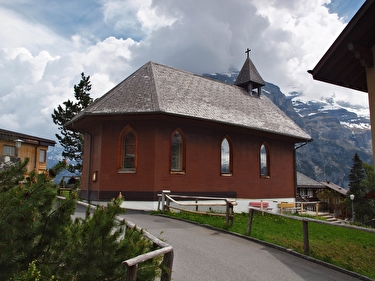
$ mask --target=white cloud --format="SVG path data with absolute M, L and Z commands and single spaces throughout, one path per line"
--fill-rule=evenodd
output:
M 257 13 L 263 17 L 267 18 L 270 24 L 263 34 L 264 38 L 272 38 L 270 41 L 274 51 L 262 55 L 268 57 L 266 64 L 257 65 L 265 77 L 267 81 L 277 84 L 285 94 L 293 91 L 302 92 L 304 100 L 314 99 L 318 99 L 323 96 L 327 96 L 334 91 L 339 99 L 349 100 L 354 101 L 367 106 L 367 100 L 366 95 L 343 88 L 321 83 L 313 80 L 311 75 L 306 72 L 315 66 L 346 25 L 343 21 L 336 13 L 330 14 L 327 7 L 323 4 L 328 4 L 330 0 L 310 1 L 290 1 L 274 0 L 271 2 L 267 1 L 255 0 L 254 2 L 258 9 Z
M 1 17 L 0 26 L 0 48 L 18 48 L 23 47 L 28 49 L 32 53 L 38 53 L 44 50 L 49 51 L 53 51 L 57 53 L 68 48 L 69 42 L 63 38 L 53 33 L 48 27 L 37 22 L 28 20 L 22 17 L 11 10 L 4 8 L 0 6 L 0 19 Z
M 103 6 L 104 21 L 108 24 L 114 26 L 115 30 L 126 31 L 134 36 L 135 32 L 143 33 L 147 33 L 165 26 L 170 26 L 175 22 L 176 18 L 164 10 L 159 8 L 157 1 L 153 4 L 152 0 L 102 0 Z
M 98 98 L 146 62 L 150 60 L 197 73 L 225 72 L 232 68 L 241 68 L 245 58 L 245 48 L 252 48 L 251 57 L 264 80 L 278 85 L 286 93 L 293 91 L 303 92 L 305 99 L 336 95 L 336 99 L 367 105 L 367 95 L 315 81 L 306 71 L 313 68 L 346 24 L 335 14 L 330 13 L 325 5 L 330 0 L 289 0 L 257 0 L 247 1 L 205 0 L 180 1 L 168 0 L 100 0 L 100 10 L 94 11 L 96 21 L 90 21 L 94 28 L 87 26 L 83 29 L 82 18 L 77 18 L 79 24 L 76 30 L 70 25 L 70 35 L 58 34 L 43 23 L 36 21 L 37 17 L 32 21 L 17 13 L 23 6 L 15 7 L 12 11 L 0 6 L 0 76 L 3 80 L 0 84 L 0 127 L 53 138 L 56 130 L 50 115 L 57 106 L 69 98 L 73 99 L 73 86 L 79 82 L 81 72 L 91 76 L 93 97 Z M 59 22 L 54 22 L 53 26 L 59 26 Z

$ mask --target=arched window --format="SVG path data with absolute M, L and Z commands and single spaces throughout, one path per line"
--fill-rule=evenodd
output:
M 260 173 L 261 177 L 269 177 L 270 175 L 269 155 L 269 151 L 268 147 L 266 143 L 263 143 L 260 148 Z
M 232 163 L 231 146 L 228 138 L 226 137 L 225 137 L 222 142 L 221 145 L 221 174 L 228 175 L 230 175 L 232 172 Z
M 184 172 L 185 168 L 185 158 L 184 160 L 185 149 L 184 138 L 181 131 L 179 130 L 175 130 L 172 134 L 170 143 L 171 149 L 171 153 L 170 151 L 171 157 L 171 169 L 170 167 L 171 172 Z
M 127 127 L 123 132 L 122 136 L 121 151 L 122 151 L 121 156 L 121 170 L 134 172 L 136 171 L 137 155 L 137 138 L 135 133 L 134 130 L 129 127 Z

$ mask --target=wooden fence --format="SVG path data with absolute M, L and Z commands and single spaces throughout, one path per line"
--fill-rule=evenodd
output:
M 233 199 L 212 197 L 192 196 L 177 195 L 172 195 L 169 190 L 163 190 L 162 194 L 158 194 L 159 199 L 158 210 L 160 210 L 160 200 L 162 205 L 161 209 L 164 213 L 165 210 L 174 209 L 193 213 L 204 214 L 214 216 L 226 216 L 226 227 L 229 227 L 229 225 L 233 225 L 234 215 L 233 207 L 237 205 L 237 202 Z M 221 213 L 211 212 L 204 212 L 198 210 L 198 206 L 212 207 L 219 206 L 223 206 L 226 210 L 225 214 Z M 172 202 L 179 206 L 190 207 L 195 205 L 195 210 L 173 206 L 171 204 Z M 178 198 L 184 200 L 185 202 L 174 200 Z M 193 201 L 196 203 L 190 203 L 185 201 Z M 202 200 L 204 202 L 198 202 Z
M 133 223 L 129 221 L 125 221 L 126 227 L 130 229 L 131 228 L 136 228 L 137 231 L 142 232 L 143 236 L 150 241 L 159 248 L 155 250 L 132 258 L 124 261 L 121 263 L 128 268 L 127 272 L 126 281 L 135 281 L 137 277 L 138 264 L 157 257 L 163 255 L 163 259 L 161 265 L 161 269 L 162 271 L 160 281 L 171 281 L 172 270 L 174 254 L 173 247 L 157 238 L 143 229 L 137 226 Z M 98 207 L 84 202 L 78 201 L 77 204 L 94 209 Z M 116 220 L 121 221 L 125 220 L 117 215 Z M 65 199 L 65 197 L 58 196 L 58 199 Z
M 310 252 L 309 242 L 308 227 L 308 223 L 310 222 L 329 225 L 337 227 L 344 227 L 359 230 L 368 232 L 375 233 L 375 229 L 371 229 L 359 227 L 347 224 L 333 224 L 329 222 L 321 220 L 317 220 L 308 218 L 280 214 L 276 214 L 268 211 L 264 209 L 255 208 L 253 207 L 249 207 L 249 217 L 246 235 L 251 235 L 253 216 L 255 211 L 263 212 L 278 216 L 284 217 L 295 220 L 298 220 L 302 222 L 303 229 L 304 243 L 304 254 L 309 256 Z

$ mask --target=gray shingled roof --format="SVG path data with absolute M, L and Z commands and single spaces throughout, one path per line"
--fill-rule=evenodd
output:
M 348 190 L 337 185 L 331 182 L 321 182 L 325 187 L 340 193 L 343 195 L 347 195 L 348 191 Z
M 94 115 L 149 113 L 163 113 L 219 122 L 297 138 L 303 140 L 311 140 L 310 136 L 306 133 L 288 117 L 263 94 L 260 98 L 249 96 L 243 88 L 207 78 L 174 68 L 152 62 L 148 62 L 139 69 L 76 116 L 68 125 L 79 119 Z
M 297 186 L 300 188 L 325 188 L 325 186 L 321 183 L 312 179 L 305 175 L 299 172 L 297 172 Z
M 55 146 L 56 142 L 54 140 L 42 138 L 25 134 L 7 130 L 3 129 L 0 128 L 0 139 L 8 140 L 12 141 L 17 139 L 21 139 L 23 142 L 28 143 L 39 144 L 47 146 Z

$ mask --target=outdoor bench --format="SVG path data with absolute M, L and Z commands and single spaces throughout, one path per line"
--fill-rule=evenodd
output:
M 269 203 L 267 202 L 261 202 L 253 201 L 249 203 L 250 208 L 251 207 L 267 210 L 272 210 L 272 208 L 269 208 Z
M 280 208 L 280 213 L 283 214 L 283 211 L 297 212 L 298 211 L 302 208 L 299 207 L 296 207 L 296 204 L 294 203 L 284 202 L 280 202 L 282 203 L 278 203 L 278 208 Z

